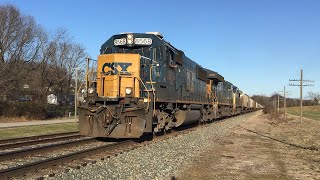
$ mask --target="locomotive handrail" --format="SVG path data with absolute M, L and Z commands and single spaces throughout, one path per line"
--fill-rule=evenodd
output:
M 148 96 L 148 101 L 147 108 L 145 110 L 147 111 L 149 109 L 150 103 L 150 95 L 148 90 L 144 83 L 141 79 L 141 78 L 137 76 L 136 78 L 139 80 L 144 87 L 147 92 Z
M 149 60 L 158 64 L 156 60 L 155 62 L 153 59 L 143 56 L 140 55 L 140 57 L 145 59 Z
M 153 67 L 151 64 L 150 68 L 149 73 L 150 71 L 150 79 L 151 85 L 153 96 L 153 104 L 154 102 L 153 109 L 153 115 L 154 117 L 156 113 L 155 112 L 155 102 L 156 96 L 155 98 L 155 93 L 153 85 L 152 76 L 152 67 Z

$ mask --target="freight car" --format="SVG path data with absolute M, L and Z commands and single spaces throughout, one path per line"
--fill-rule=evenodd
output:
M 242 104 L 242 112 L 245 113 L 250 111 L 250 103 L 249 96 L 243 93 L 241 93 L 240 98 L 240 100 Z
M 173 128 L 193 123 L 201 123 L 211 121 L 218 118 L 239 114 L 255 109 L 255 105 L 245 97 L 239 89 L 231 83 L 227 81 L 217 72 L 204 68 L 184 55 L 184 52 L 176 48 L 166 41 L 160 33 L 152 32 L 150 33 L 124 33 L 113 36 L 104 43 L 101 47 L 97 62 L 97 71 L 93 79 L 87 76 L 86 86 L 87 87 L 87 94 L 84 100 L 79 104 L 79 126 L 80 134 L 88 136 L 99 137 L 122 138 L 138 138 L 145 134 L 167 131 Z

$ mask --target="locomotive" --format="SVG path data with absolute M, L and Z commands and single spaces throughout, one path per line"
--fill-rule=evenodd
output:
M 86 95 L 82 102 L 78 105 L 79 119 L 79 130 L 81 135 L 97 137 L 120 138 L 139 138 L 145 134 L 149 134 L 169 131 L 174 128 L 194 123 L 204 123 L 220 118 L 239 114 L 251 111 L 262 107 L 250 98 L 231 83 L 224 80 L 224 77 L 215 71 L 205 68 L 188 58 L 183 51 L 176 48 L 166 41 L 160 33 L 156 32 L 148 32 L 146 33 L 122 33 L 113 36 L 104 43 L 101 47 L 96 66 L 96 72 L 93 77 L 89 78 L 87 73 L 86 88 Z

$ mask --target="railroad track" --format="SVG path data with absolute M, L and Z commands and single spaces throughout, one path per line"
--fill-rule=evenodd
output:
M 54 142 L 67 140 L 81 138 L 82 136 L 76 133 L 67 133 L 63 134 L 59 134 L 60 136 L 55 135 L 53 136 L 48 136 L 46 135 L 45 137 L 41 136 L 34 138 L 27 139 L 21 138 L 23 140 L 17 141 L 19 140 L 14 139 L 14 141 L 9 143 L 4 143 L 6 144 L 0 142 L 0 150 L 16 148 L 27 146 L 35 145 L 39 144 L 52 143 Z M 10 141 L 8 140 L 6 140 L 6 142 Z
M 74 163 L 74 160 L 77 160 L 80 166 L 88 164 L 82 161 L 88 162 L 88 160 L 83 160 L 90 158 L 89 162 L 94 163 L 98 160 L 103 160 L 112 156 L 138 147 L 145 146 L 148 144 L 155 143 L 169 138 L 174 137 L 180 134 L 185 134 L 196 129 L 194 128 L 188 129 L 181 131 L 174 131 L 168 134 L 161 136 L 157 136 L 151 141 L 144 141 L 141 143 L 132 140 L 128 140 L 119 142 L 112 142 L 114 143 L 102 142 L 105 144 L 100 146 L 92 148 L 82 150 L 57 156 L 48 158 L 41 160 L 34 161 L 20 165 L 15 166 L 0 170 L 0 179 L 3 179 L 13 177 L 20 177 L 23 175 L 28 174 L 27 176 L 35 174 L 43 169 L 49 168 L 55 166 L 63 164 L 62 166 L 67 169 L 69 169 L 70 165 L 68 162 Z M 85 144 L 96 141 L 93 137 L 88 139 L 80 140 L 71 142 L 63 143 L 56 145 L 50 145 L 42 147 L 30 149 L 11 152 L 3 154 L 0 154 L 0 160 L 1 162 L 14 159 L 50 151 L 53 151 L 53 149 L 57 149 L 70 147 L 81 144 Z M 54 176 L 54 174 L 50 174 L 47 176 Z M 72 169 L 76 166 L 71 165 Z
M 93 138 L 88 138 L 90 139 L 83 139 L 72 141 L 64 142 L 57 144 L 48 145 L 36 147 L 35 148 L 23 149 L 6 153 L 0 153 L 0 161 L 3 161 L 15 158 L 20 158 L 26 156 L 31 156 L 31 155 L 40 153 L 48 151 L 53 151 L 62 148 L 68 148 L 77 145 L 86 144 L 97 141 Z
M 39 142 L 41 140 L 50 139 L 61 138 L 69 136 L 74 136 L 78 135 L 79 137 L 79 132 L 77 131 L 73 132 L 61 133 L 45 135 L 36 136 L 26 137 L 10 139 L 6 139 L 0 140 L 0 147 L 5 147 L 4 145 L 8 144 L 12 144 L 26 142 L 30 142 L 37 141 Z
M 0 170 L 0 179 L 2 179 L 14 176 L 21 175 L 28 172 L 33 171 L 36 169 L 41 169 L 56 165 L 77 159 L 79 159 L 90 156 L 99 154 L 107 151 L 111 151 L 122 147 L 127 147 L 135 143 L 135 142 L 128 140 L 129 141 L 117 142 L 119 143 L 108 144 L 101 146 L 71 153 L 64 155 L 59 156 L 50 158 L 47 159 L 34 162 L 2 170 Z
M 53 167 L 53 172 L 59 171 L 62 169 L 68 170 L 68 169 L 76 167 L 77 168 L 88 164 L 87 162 L 94 164 L 98 160 L 103 160 L 108 157 L 139 147 L 154 143 L 180 135 L 189 133 L 199 128 L 207 126 L 205 125 L 203 126 L 197 126 L 186 129 L 182 129 L 174 131 L 165 135 L 157 136 L 151 141 L 143 141 L 142 143 L 138 143 L 134 141 L 129 140 L 120 142 L 115 142 L 111 143 L 105 142 L 101 145 L 96 147 L 84 149 L 79 150 L 75 152 L 67 153 L 60 155 L 30 162 L 0 170 L 0 179 L 4 179 L 10 177 L 21 177 L 21 175 L 26 175 L 26 177 L 32 176 L 35 178 L 41 178 L 49 176 L 54 176 L 55 174 L 50 171 Z M 70 142 L 61 143 L 57 145 L 49 145 L 37 148 L 30 149 L 11 152 L 4 154 L 0 154 L 0 161 L 4 161 L 40 153 L 57 150 L 64 148 L 72 147 L 78 145 L 82 145 L 95 142 L 97 140 L 93 138 L 84 139 Z M 46 175 L 39 175 L 39 171 L 43 170 Z M 212 123 L 220 123 L 218 122 L 224 119 L 220 120 Z M 79 164 L 75 166 L 69 164 L 75 164 L 73 163 Z
M 67 133 L 50 135 L 24 138 L 12 139 L 13 143 L 7 143 L 12 141 L 8 140 L 1 141 L 0 149 L 6 149 L 7 152 L 3 151 L 0 154 L 0 159 L 1 163 L 0 168 L 0 179 L 6 176 L 6 171 L 12 169 L 22 166 L 35 163 L 40 160 L 49 159 L 55 157 L 59 154 L 64 154 L 69 153 L 75 150 L 83 148 L 84 149 L 88 149 L 88 147 L 97 147 L 97 142 L 98 142 L 95 138 L 81 137 L 76 131 L 71 133 Z M 19 149 L 13 149 L 17 147 Z M 11 171 L 14 172 L 19 172 L 17 171 Z

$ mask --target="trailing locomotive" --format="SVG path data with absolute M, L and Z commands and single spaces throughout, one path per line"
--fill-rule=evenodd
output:
M 88 136 L 118 138 L 138 138 L 145 134 L 166 131 L 181 126 L 192 123 L 201 123 L 214 120 L 218 118 L 240 114 L 256 109 L 260 106 L 246 95 L 230 82 L 224 80 L 224 77 L 216 72 L 202 67 L 198 64 L 185 56 L 184 52 L 174 47 L 164 39 L 160 33 L 153 32 L 149 33 L 126 33 L 115 35 L 109 39 L 101 46 L 100 53 L 97 64 L 97 71 L 94 79 L 89 81 L 92 78 L 87 78 L 87 94 L 84 100 L 79 106 L 79 126 L 80 134 Z

